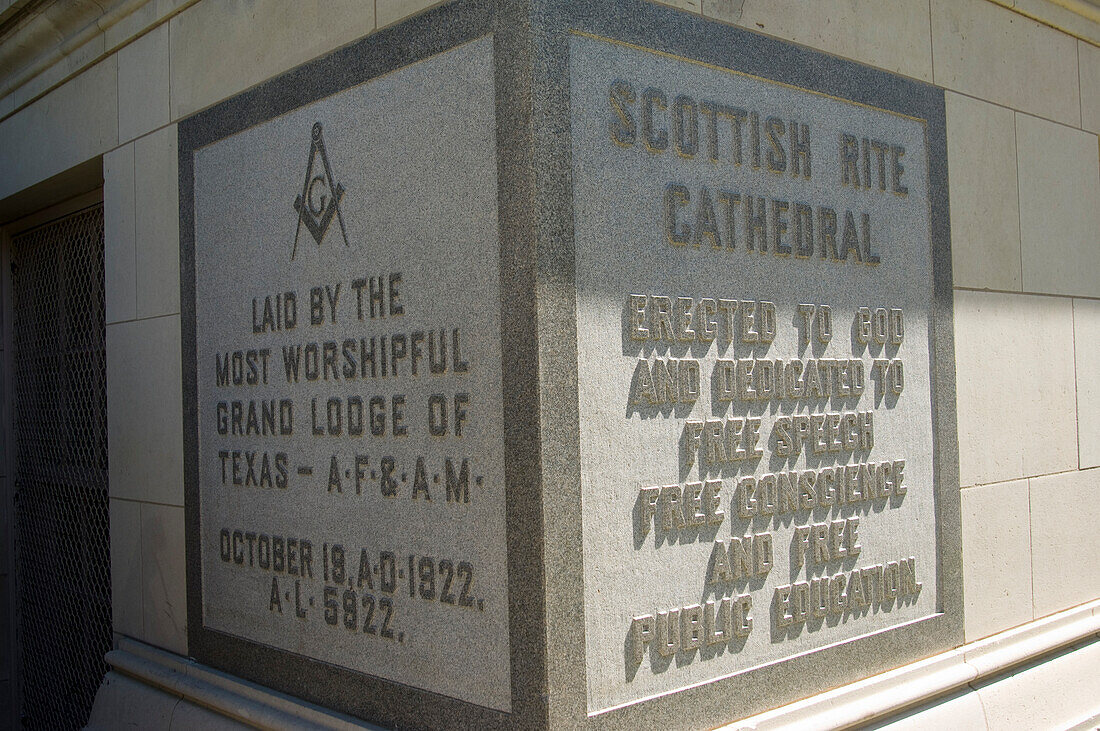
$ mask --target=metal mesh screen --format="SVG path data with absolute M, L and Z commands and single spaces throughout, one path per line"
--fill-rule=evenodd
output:
M 103 657 L 110 648 L 112 628 L 109 545 L 102 205 L 97 205 L 12 238 L 11 252 L 14 435 L 16 447 L 14 471 L 15 554 L 21 710 L 24 728 L 79 728 L 86 724 L 98 685 L 107 669 Z

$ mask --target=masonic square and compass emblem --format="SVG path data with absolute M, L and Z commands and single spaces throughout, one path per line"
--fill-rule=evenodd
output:
M 298 219 L 291 259 L 296 257 L 300 233 L 303 223 L 313 237 L 317 244 L 321 244 L 334 216 L 338 219 L 345 245 L 349 245 L 340 206 L 340 202 L 345 191 L 342 185 L 335 181 L 325 148 L 322 133 L 322 126 L 320 122 L 315 122 L 312 128 L 309 156 L 302 192 L 298 195 L 293 205 L 298 214 Z M 317 172 L 318 162 L 321 169 Z

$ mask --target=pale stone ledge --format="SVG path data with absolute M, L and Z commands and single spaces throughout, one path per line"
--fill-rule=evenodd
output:
M 781 729 L 820 728 L 845 728 L 885 720 L 905 710 L 953 693 L 966 692 L 979 683 L 990 680 L 1070 645 L 1100 640 L 1100 599 L 1087 603 L 889 672 L 724 726 L 723 731 L 773 731 Z M 1093 716 L 1079 722 L 1089 724 Z
M 14 103 L 2 110 L 4 117 L 40 97 L 184 9 L 199 0 L 170 0 L 164 3 L 147 0 L 101 0 L 97 2 L 82 2 L 47 0 L 39 3 L 26 3 L 24 8 L 0 15 L 0 97 Z
M 989 0 L 1038 21 L 1100 46 L 1100 5 L 1093 0 Z
M 106 660 L 114 671 L 109 673 L 100 689 L 88 728 L 92 729 L 110 727 L 122 717 L 138 720 L 145 717 L 141 708 L 121 709 L 117 707 L 119 700 L 133 702 L 132 691 L 121 699 L 111 692 L 112 675 L 118 674 L 138 680 L 148 686 L 150 698 L 164 694 L 181 699 L 185 703 L 212 710 L 221 715 L 255 727 L 276 729 L 325 728 L 337 729 L 378 728 L 226 674 L 180 656 L 128 638 L 120 638 L 117 649 L 107 653 Z
M 806 728 L 808 723 L 817 728 L 842 728 L 884 720 L 902 711 L 953 693 L 964 692 L 1067 647 L 1100 640 L 1100 600 L 1096 600 L 895 670 L 725 726 L 725 731 L 738 731 Z M 111 685 L 121 674 L 147 685 L 150 699 L 177 698 L 179 703 L 210 710 L 232 720 L 265 728 L 377 728 L 242 680 L 187 659 L 128 638 L 120 638 L 118 649 L 108 653 L 107 660 L 114 670 L 104 681 L 88 728 L 96 728 L 129 712 L 116 706 L 119 698 L 112 698 Z M 1089 727 L 1097 720 L 1095 715 L 1073 721 L 1070 728 Z M 126 698 L 133 702 L 134 685 L 128 686 Z

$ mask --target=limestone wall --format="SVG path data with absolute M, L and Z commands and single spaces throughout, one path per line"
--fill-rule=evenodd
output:
M 1100 597 L 1100 327 L 1100 10 L 1071 0 L 687 0 L 674 6 L 946 88 L 954 285 L 966 641 L 975 641 Z M 51 191 L 66 190 L 66 170 L 101 157 L 106 229 L 108 402 L 114 626 L 116 633 L 187 655 L 184 542 L 176 121 L 430 5 L 424 2 L 339 0 L 324 3 L 220 0 L 115 3 L 107 21 L 16 40 L 30 49 L 0 70 L 0 223 L 56 202 Z M 1095 648 L 1070 653 L 1024 697 L 1005 684 L 983 696 L 985 711 L 974 699 L 958 701 L 963 717 L 998 725 L 1024 711 L 1054 723 L 1097 712 L 1094 687 L 1064 679 L 1096 672 Z M 7 681 L 7 662 L 0 669 L 0 695 Z

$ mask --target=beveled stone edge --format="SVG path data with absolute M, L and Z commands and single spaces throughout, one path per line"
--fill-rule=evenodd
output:
M 813 727 L 844 728 L 881 720 L 976 683 L 994 681 L 997 677 L 1040 659 L 1051 653 L 1083 641 L 1100 641 L 1100 599 L 1089 602 L 970 643 L 918 662 L 721 727 L 725 731 L 768 731 Z
M 807 722 L 816 727 L 845 727 L 885 719 L 906 709 L 982 681 L 989 681 L 1059 650 L 1081 642 L 1100 641 L 1100 600 L 1095 600 L 892 671 L 730 724 L 724 731 L 769 731 L 777 729 L 806 728 Z M 312 726 L 338 729 L 359 728 L 378 729 L 382 728 L 324 709 L 295 698 L 240 679 L 175 654 L 124 636 L 106 658 L 114 671 L 234 719 L 273 728 Z M 1092 716 L 1077 723 L 1078 727 L 1091 727 Z
M 13 64 L 11 73 L 0 74 L 0 101 L 14 98 L 12 105 L 0 115 L 0 121 L 11 117 L 152 30 L 166 23 L 200 0 L 184 0 L 174 7 L 157 13 L 155 18 L 124 31 L 118 39 L 108 45 L 106 39 L 115 27 L 129 22 L 151 0 L 116 0 L 89 22 L 58 41 L 55 33 L 47 32 L 53 25 L 39 20 L 45 13 L 35 13 L 24 22 L 17 23 L 7 44 L 20 45 L 18 57 L 26 62 Z M 87 57 L 86 61 L 71 71 L 51 80 L 47 78 L 52 68 L 101 39 L 101 47 Z M 56 6 L 64 8 L 69 16 L 77 16 L 77 3 L 67 4 L 54 2 Z
M 346 729 L 356 728 L 377 729 L 383 728 L 302 701 L 293 697 L 227 674 L 194 661 L 130 638 L 122 637 L 118 643 L 118 648 L 109 652 L 105 659 L 114 671 L 240 722 L 265 728 L 299 728 L 304 724 L 317 728 Z
M 1089 0 L 1031 0 L 1025 3 L 1018 0 L 988 0 L 993 3 L 1037 22 L 1094 45 L 1100 45 L 1100 7 Z

